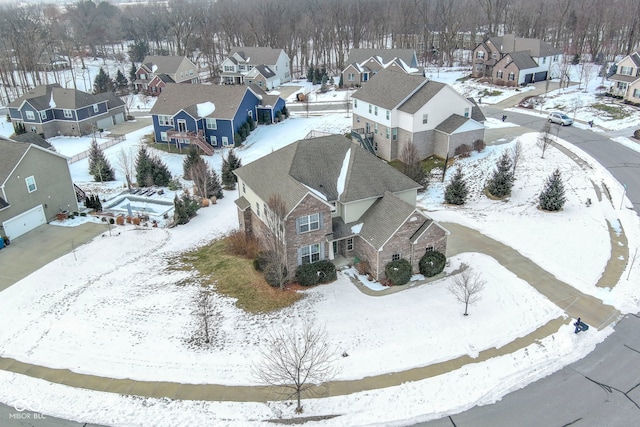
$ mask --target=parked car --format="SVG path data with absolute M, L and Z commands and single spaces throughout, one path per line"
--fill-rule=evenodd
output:
M 573 119 L 561 112 L 551 112 L 548 117 L 548 121 L 552 123 L 556 123 L 561 125 L 564 126 L 572 125 L 573 123 Z

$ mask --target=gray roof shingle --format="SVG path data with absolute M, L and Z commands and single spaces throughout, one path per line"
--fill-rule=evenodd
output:
M 446 86 L 446 84 L 428 80 L 421 76 L 416 76 L 384 69 L 379 71 L 375 78 L 370 81 L 364 86 L 356 91 L 352 96 L 355 99 L 370 103 L 386 109 L 391 110 L 397 107 L 401 110 L 410 113 L 414 113 L 425 104 L 437 93 Z M 413 93 L 414 94 L 404 102 L 403 101 Z
M 0 185 L 4 184 L 15 167 L 30 147 L 30 144 L 26 143 L 21 143 L 9 140 L 10 139 L 0 138 Z
M 538 65 L 528 52 L 530 51 L 518 51 L 516 52 L 509 52 L 508 56 L 514 64 L 515 63 L 519 70 L 523 70 L 527 69 L 536 68 L 539 66 Z M 509 61 L 506 58 L 505 61 Z
M 263 64 L 253 67 L 259 71 L 261 75 L 268 79 L 274 76 L 275 76 L 275 72 L 274 72 L 267 66 Z
M 233 118 L 248 88 L 246 86 L 234 85 L 212 85 L 190 84 L 167 83 L 151 110 L 151 114 L 169 115 L 173 115 L 183 109 L 189 112 L 192 116 L 197 117 L 197 104 L 208 102 L 212 102 L 215 106 L 215 111 L 207 116 L 211 118 L 229 119 Z
M 74 110 L 92 105 L 107 100 L 110 109 L 125 103 L 110 92 L 98 94 L 91 94 L 78 90 L 67 88 L 63 88 L 57 84 L 50 85 L 42 85 L 37 87 L 10 103 L 8 106 L 18 108 L 25 100 L 39 111 L 48 110 L 52 108 L 51 101 L 52 97 L 56 109 L 70 109 Z
M 49 150 L 53 150 L 53 146 L 41 136 L 33 132 L 27 132 L 22 134 L 13 136 L 13 140 L 18 142 L 36 145 Z
M 439 131 L 443 132 L 447 134 L 451 134 L 452 133 L 466 123 L 469 119 L 465 117 L 461 116 L 457 114 L 453 114 L 438 125 L 435 129 Z
M 143 63 L 145 67 L 155 74 L 175 74 L 185 58 L 180 56 L 153 56 L 149 55 L 144 58 Z
M 503 54 L 519 51 L 528 51 L 532 57 L 540 57 L 558 55 L 563 53 L 561 50 L 554 47 L 550 44 L 540 39 L 528 38 L 521 38 L 517 37 L 513 34 L 507 34 L 500 37 L 490 37 L 489 39 L 496 47 Z
M 267 47 L 233 47 L 230 51 L 227 57 L 231 57 L 237 53 L 249 63 L 254 64 L 275 65 L 282 50 L 283 49 L 275 49 Z
M 349 50 L 349 55 L 345 63 L 350 64 L 355 63 L 360 64 L 372 57 L 381 57 L 383 65 L 384 64 L 389 62 L 396 58 L 402 59 L 408 66 L 411 66 L 414 60 L 415 50 L 411 49 L 381 49 L 359 48 Z

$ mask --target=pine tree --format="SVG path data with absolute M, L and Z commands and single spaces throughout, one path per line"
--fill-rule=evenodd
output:
M 112 89 L 112 81 L 108 75 L 102 67 L 101 67 L 94 81 L 93 93 L 96 94 L 108 92 Z
M 232 148 L 228 153 L 227 157 L 223 158 L 222 171 L 222 183 L 225 189 L 231 190 L 235 188 L 235 185 L 237 181 L 237 178 L 233 171 L 238 168 L 242 166 L 241 159 L 235 155 L 235 152 Z
M 172 175 L 167 166 L 159 157 L 154 155 L 155 156 L 150 156 L 151 164 L 151 174 L 153 182 L 153 185 L 160 186 L 167 186 L 172 179 Z
M 313 82 L 314 80 L 314 69 L 313 64 L 310 64 L 307 73 L 307 79 L 309 82 Z
M 192 166 L 196 164 L 202 160 L 196 146 L 191 145 L 187 154 L 183 162 L 183 175 L 184 179 L 188 180 L 192 180 L 191 170 Z
M 255 121 L 252 116 L 248 116 L 247 121 L 247 122 L 249 125 L 250 131 L 252 131 L 256 129 L 257 125 Z
M 133 83 L 135 79 L 136 81 L 136 72 L 137 70 L 134 62 L 132 62 L 131 67 L 129 73 L 129 80 L 131 83 L 133 88 Z
M 197 202 L 191 198 L 187 192 L 184 192 L 181 197 L 175 196 L 174 199 L 174 223 L 177 225 L 184 224 L 188 223 L 190 219 L 196 215 L 199 206 Z
M 462 168 L 458 166 L 449 184 L 446 188 L 444 196 L 446 203 L 458 205 L 463 205 L 465 202 L 468 195 L 468 190 L 466 181 L 464 180 L 464 176 L 462 172 Z
M 89 173 L 93 176 L 95 181 L 98 182 L 113 181 L 115 178 L 114 170 L 98 145 L 96 140 L 93 138 L 89 152 Z
M 115 79 L 114 83 L 115 89 L 120 93 L 125 93 L 128 86 L 128 82 L 127 79 L 124 75 L 120 70 L 118 70 Z
M 144 145 L 141 145 L 136 158 L 136 180 L 139 186 L 146 186 L 148 182 L 148 177 L 152 175 L 152 170 L 151 159 Z
M 500 198 L 508 196 L 511 194 L 511 190 L 513 186 L 514 178 L 512 163 L 509 153 L 505 150 L 496 163 L 496 169 L 490 179 L 488 180 L 486 188 L 491 195 Z
M 548 211 L 560 211 L 566 201 L 564 185 L 561 176 L 561 171 L 557 168 L 548 178 L 544 188 L 539 197 L 539 208 Z

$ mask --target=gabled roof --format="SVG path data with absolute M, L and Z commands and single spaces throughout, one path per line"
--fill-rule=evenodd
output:
M 215 106 L 215 110 L 206 117 L 225 119 L 233 119 L 242 100 L 248 90 L 247 86 L 235 85 L 211 85 L 167 83 L 155 103 L 151 110 L 151 114 L 168 115 L 174 115 L 182 110 L 188 111 L 193 117 L 197 117 L 197 104 L 208 102 L 212 102 Z
M 145 57 L 143 61 L 143 65 L 150 71 L 155 74 L 175 74 L 182 63 L 187 58 L 179 56 L 152 56 L 150 55 Z
M 640 67 L 640 51 L 636 51 L 629 55 L 632 60 L 637 67 Z
M 473 105 L 471 112 L 471 118 L 476 121 L 481 123 L 486 121 L 486 117 L 485 116 L 476 102 L 474 98 L 468 96 L 467 100 L 469 100 Z
M 233 47 L 230 51 L 227 57 L 230 58 L 237 54 L 244 59 L 246 63 L 255 64 L 275 65 L 283 49 L 275 49 L 267 47 Z
M 497 62 L 502 62 L 507 61 L 508 64 L 508 57 L 516 65 L 519 70 L 524 70 L 538 67 L 538 64 L 533 59 L 528 51 L 509 52 L 506 57 Z
M 4 184 L 13 170 L 23 157 L 31 145 L 26 143 L 18 143 L 4 138 L 0 138 L 0 186 Z
M 345 63 L 349 64 L 354 63 L 360 64 L 373 57 L 379 62 L 383 64 L 391 61 L 395 58 L 398 58 L 402 60 L 410 66 L 414 62 L 415 50 L 411 49 L 382 49 L 354 48 L 349 51 L 349 55 Z
M 40 111 L 48 110 L 53 108 L 60 109 L 70 109 L 74 110 L 105 101 L 109 101 L 109 108 L 125 104 L 111 92 L 99 94 L 91 94 L 78 90 L 67 88 L 63 88 L 57 84 L 51 84 L 38 86 L 9 104 L 9 107 L 19 108 L 25 100 L 36 109 Z
M 446 84 L 429 80 L 421 76 L 416 76 L 389 70 L 380 70 L 373 79 L 353 94 L 353 98 L 376 105 L 389 110 L 396 108 L 409 113 L 414 113 L 425 104 L 436 94 L 446 86 Z
M 620 74 L 615 74 L 611 76 L 610 75 L 609 80 L 614 81 L 619 81 L 628 83 L 632 83 L 640 79 L 640 76 L 632 76 Z
M 0 198 L 0 210 L 4 209 L 5 208 L 10 205 L 1 197 Z
M 256 70 L 263 76 L 268 79 L 276 75 L 269 67 L 263 64 L 259 65 L 257 65 L 253 68 Z
M 532 57 L 542 57 L 562 54 L 562 51 L 554 47 L 548 43 L 540 39 L 528 38 L 519 38 L 512 34 L 507 34 L 500 37 L 489 37 L 489 39 L 498 50 L 503 54 L 520 51 L 528 51 Z
M 265 201 L 274 194 L 279 194 L 285 199 L 288 209 L 292 209 L 307 193 L 311 193 L 322 199 L 330 202 L 338 200 L 344 203 L 360 200 L 381 197 L 386 191 L 397 192 L 419 188 L 419 185 L 395 169 L 341 135 L 331 135 L 297 141 L 234 171 L 255 193 Z
M 13 136 L 13 141 L 36 145 L 49 150 L 53 150 L 53 146 L 48 142 L 44 138 L 38 134 L 33 132 L 27 132 L 22 134 Z
M 175 83 L 175 80 L 168 75 L 163 73 L 159 74 L 157 74 L 154 79 L 154 80 L 157 79 L 165 83 Z
M 421 221 L 432 221 L 417 211 L 415 207 L 390 192 L 385 192 L 365 213 L 359 220 L 363 225 L 359 235 L 373 246 L 375 249 L 379 250 L 413 214 Z
M 461 116 L 457 114 L 453 114 L 439 124 L 435 129 L 436 130 L 448 134 L 452 134 L 456 130 L 465 124 L 469 119 L 465 117 Z

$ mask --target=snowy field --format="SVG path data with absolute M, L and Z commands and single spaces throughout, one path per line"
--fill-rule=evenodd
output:
M 277 313 L 250 315 L 236 308 L 232 299 L 213 294 L 211 298 L 216 327 L 214 342 L 206 347 L 192 345 L 202 319 L 196 306 L 201 292 L 193 273 L 168 269 L 180 253 L 203 245 L 238 226 L 233 190 L 215 205 L 202 209 L 189 224 L 171 229 L 137 230 L 131 226 L 117 228 L 121 233 L 97 239 L 46 266 L 0 294 L 0 312 L 6 321 L 0 331 L 0 355 L 39 365 L 116 378 L 197 383 L 256 385 L 250 373 L 251 362 L 256 362 L 261 337 L 274 323 L 298 328 L 303 318 L 325 326 L 332 346 L 350 356 L 338 359 L 339 379 L 353 379 L 412 368 L 467 355 L 475 358 L 482 350 L 503 345 L 564 314 L 538 292 L 486 255 L 467 252 L 449 259 L 448 273 L 464 263 L 481 272 L 488 284 L 479 303 L 469 308 L 470 317 L 461 316 L 464 308 L 447 290 L 450 277 L 385 296 L 363 295 L 344 273 L 336 282 L 306 290 L 303 300 Z M 418 202 L 435 220 L 459 223 L 478 230 L 518 250 L 564 282 L 627 313 L 640 311 L 640 274 L 637 267 L 611 288 L 598 288 L 594 285 L 602 274 L 611 249 L 607 221 L 617 230 L 622 224 L 631 249 L 640 246 L 639 220 L 626 199 L 623 210 L 597 198 L 593 185 L 607 184 L 614 200 L 622 200 L 622 188 L 609 173 L 583 152 L 559 140 L 591 165 L 586 172 L 552 146 L 541 160 L 535 133 L 520 136 L 523 151 L 512 196 L 508 201 L 489 201 L 481 191 L 502 151 L 516 145 L 513 140 L 458 161 L 472 186 L 468 203 L 461 207 L 444 206 L 442 192 L 455 168 L 449 169 L 444 184 L 433 182 Z M 342 415 L 317 425 L 398 425 L 428 420 L 500 399 L 504 395 L 583 357 L 614 330 L 610 327 L 575 336 L 570 325 L 558 332 L 515 353 L 472 364 L 441 376 L 394 387 L 337 397 L 305 400 L 305 416 L 333 414 Z M 40 412 L 80 421 L 111 425 L 208 425 L 267 425 L 263 419 L 294 416 L 292 407 L 283 402 L 255 403 L 180 401 L 134 397 L 76 389 L 0 370 L 0 401 L 10 405 L 21 396 L 31 396 L 40 404 Z M 309 118 L 294 117 L 276 125 L 258 127 L 237 152 L 244 165 L 305 136 L 311 130 L 344 134 L 350 130 L 351 120 L 344 112 Z M 596 115 L 589 106 L 595 101 L 595 82 L 588 82 L 588 92 L 572 88 L 550 93 L 532 114 L 546 115 L 548 110 L 563 109 L 583 121 L 592 120 L 609 130 L 637 125 L 640 114 L 632 112 L 632 118 L 615 121 Z M 71 165 L 72 179 L 82 188 L 108 199 L 123 190 L 124 179 L 117 166 L 121 150 L 135 155 L 141 138 L 153 130 L 148 127 L 128 135 L 126 141 L 104 151 L 116 171 L 117 181 L 103 186 L 92 182 L 86 159 Z M 537 196 L 554 168 L 561 168 L 568 202 L 560 213 L 545 213 L 537 210 Z M 428 72 L 429 78 L 450 83 L 466 96 L 478 96 L 487 86 L 458 81 L 468 70 L 445 71 L 441 69 Z M 52 138 L 56 150 L 70 156 L 88 149 L 91 138 Z M 181 176 L 183 156 L 156 151 L 175 176 Z M 347 101 L 351 91 L 333 91 L 311 98 L 316 102 Z M 218 150 L 214 156 L 204 158 L 219 174 L 224 150 Z M 496 103 L 517 92 L 499 88 L 501 96 L 483 98 L 483 103 Z M 153 101 L 141 97 L 130 102 L 142 111 L 150 109 Z M 490 118 L 486 124 L 492 128 L 512 126 Z M 307 82 L 295 82 L 305 94 L 314 90 Z M 619 143 L 634 145 L 628 138 L 616 138 Z M 90 64 L 88 72 L 97 72 L 97 64 Z M 6 122 L 0 133 L 11 132 Z M 585 206 L 588 197 L 594 204 Z

